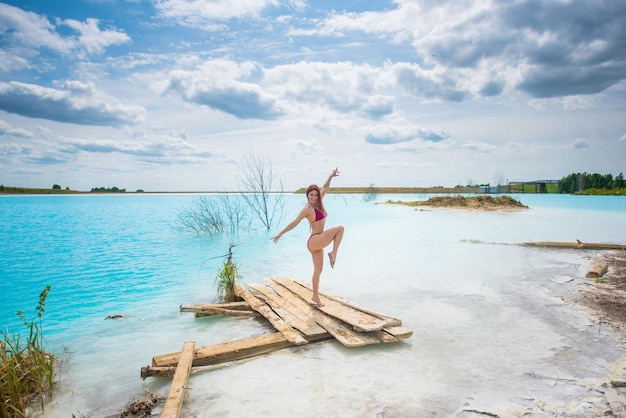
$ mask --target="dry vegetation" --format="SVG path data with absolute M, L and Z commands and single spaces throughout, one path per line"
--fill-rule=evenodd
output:
M 400 202 L 402 201 L 393 202 L 389 201 L 388 203 L 405 205 L 410 206 L 424 206 L 431 207 L 454 208 L 476 210 L 512 210 L 525 209 L 529 208 L 520 202 L 510 197 L 505 195 L 494 197 L 487 195 L 483 195 L 468 197 L 458 196 L 436 196 L 431 198 L 426 201 Z

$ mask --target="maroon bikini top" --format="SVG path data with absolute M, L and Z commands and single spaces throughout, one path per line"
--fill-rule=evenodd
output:
M 314 207 L 313 206 L 315 213 L 315 221 L 313 222 L 316 222 L 325 218 L 326 216 L 323 212 Z

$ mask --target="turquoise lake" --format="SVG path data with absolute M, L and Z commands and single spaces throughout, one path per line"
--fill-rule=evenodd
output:
M 512 194 L 530 209 L 503 213 L 414 208 L 380 203 L 390 200 L 426 200 L 430 195 L 378 195 L 376 202 L 366 202 L 361 195 L 326 195 L 327 226 L 342 224 L 347 228 L 334 270 L 325 264 L 320 288 L 400 320 L 415 333 L 403 343 L 350 350 L 331 342 L 282 351 L 192 377 L 187 413 L 197 416 L 301 416 L 374 417 L 389 407 L 409 417 L 433 412 L 445 416 L 470 405 L 472 409 L 527 408 L 539 399 L 554 404 L 566 404 L 578 385 L 548 385 L 528 373 L 585 381 L 601 380 L 608 375 L 624 351 L 616 332 L 601 330 L 583 310 L 563 302 L 562 295 L 576 291 L 590 265 L 603 254 L 595 251 L 537 249 L 505 244 L 536 241 L 569 241 L 626 243 L 626 197 Z M 116 415 L 132 397 L 143 397 L 147 391 L 166 395 L 169 379 L 141 379 L 139 372 L 156 355 L 179 351 L 185 341 L 195 341 L 197 347 L 268 333 L 270 329 L 258 319 L 201 318 L 179 313 L 179 305 L 215 302 L 214 277 L 231 241 L 244 282 L 260 282 L 274 274 L 309 281 L 313 267 L 305 244 L 310 231 L 304 222 L 275 244 L 269 238 L 293 218 L 306 201 L 304 195 L 287 195 L 285 218 L 269 232 L 254 223 L 250 230 L 212 236 L 178 230 L 177 215 L 198 197 L 193 194 L 0 196 L 0 295 L 0 330 L 21 331 L 18 309 L 33 320 L 39 293 L 51 284 L 42 326 L 51 350 L 71 353 L 61 367 L 61 392 L 40 416 L 51 417 L 78 415 L 105 417 Z M 123 320 L 105 320 L 106 315 L 123 314 Z

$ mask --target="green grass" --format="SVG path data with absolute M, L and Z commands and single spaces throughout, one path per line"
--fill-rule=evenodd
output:
M 42 317 L 45 310 L 45 301 L 51 286 L 47 286 L 40 294 L 37 309 L 37 319 L 29 322 L 22 311 L 17 311 L 18 315 L 30 332 L 27 339 L 18 334 L 3 332 L 0 342 L 0 395 L 2 399 L 0 406 L 0 417 L 26 417 L 27 408 L 34 402 L 39 401 L 43 410 L 45 400 L 52 397 L 55 385 L 54 376 L 55 355 L 45 352 L 42 322 Z
M 218 271 L 215 280 L 216 290 L 219 297 L 226 302 L 233 302 L 237 300 L 237 298 L 235 286 L 236 280 L 240 279 L 242 276 L 238 274 L 238 270 L 237 266 L 232 259 L 232 250 L 233 244 L 230 244 L 227 260 L 226 260 Z
M 522 185 L 511 185 L 509 190 L 508 186 L 502 186 L 507 193 L 513 193 L 534 194 L 540 192 L 540 186 L 533 184 L 524 184 Z M 546 193 L 551 194 L 558 193 L 558 184 L 547 183 L 546 186 Z
M 30 188 L 20 187 L 0 186 L 0 194 L 23 195 L 30 194 L 28 195 L 37 194 L 77 194 L 84 193 L 77 191 L 73 190 L 61 189 Z
M 614 196 L 626 196 L 626 188 L 600 189 L 591 188 L 585 190 L 581 192 L 576 192 L 575 195 L 593 195 Z

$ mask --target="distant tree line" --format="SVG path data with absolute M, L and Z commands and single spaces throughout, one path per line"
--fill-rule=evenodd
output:
M 573 173 L 566 176 L 561 179 L 558 186 L 558 193 L 571 193 L 582 192 L 588 189 L 621 189 L 626 187 L 623 174 L 621 173 L 615 177 L 611 174 L 602 175 L 594 172 L 593 174 L 584 172 L 585 173 Z
M 127 189 L 121 189 L 117 187 L 113 186 L 115 187 L 107 188 L 103 187 L 97 188 L 93 188 L 92 187 L 91 192 L 96 193 L 125 193 Z

